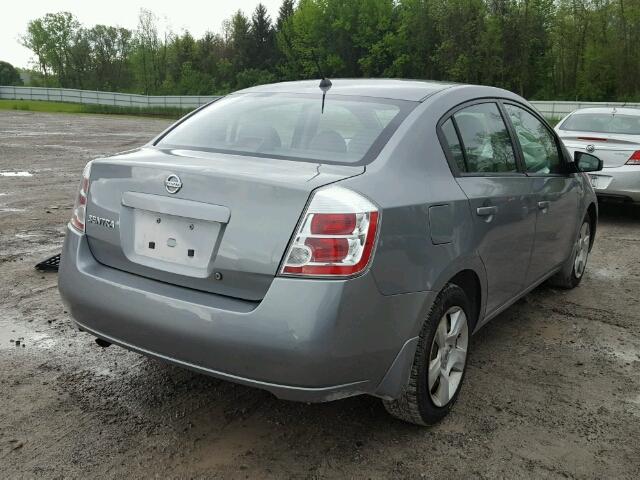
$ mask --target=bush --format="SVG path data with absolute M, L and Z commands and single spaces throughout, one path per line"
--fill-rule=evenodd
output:
M 0 61 L 0 85 L 7 86 L 20 86 L 24 84 L 17 70 L 10 64 L 8 62 Z

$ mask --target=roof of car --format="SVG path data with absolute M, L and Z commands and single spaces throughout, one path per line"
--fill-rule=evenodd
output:
M 328 93 L 332 95 L 345 95 L 362 96 L 413 101 L 421 101 L 437 92 L 456 85 L 452 83 L 429 81 L 392 79 L 331 79 L 332 86 Z M 257 86 L 241 90 L 235 93 L 295 93 L 300 94 L 321 93 L 319 86 L 320 80 L 311 80 L 284 82 Z
M 586 114 L 590 113 L 595 114 L 613 114 L 615 109 L 615 113 L 619 114 L 632 115 L 640 116 L 640 108 L 618 107 L 589 107 L 575 110 L 572 114 Z

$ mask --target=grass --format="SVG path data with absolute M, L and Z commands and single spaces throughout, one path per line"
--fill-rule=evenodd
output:
M 553 127 L 555 127 L 562 118 L 563 117 L 545 117 L 545 118 L 549 124 Z
M 0 110 L 14 110 L 44 112 L 75 113 L 87 113 L 110 114 L 145 116 L 158 117 L 176 119 L 181 117 L 192 110 L 173 107 L 129 107 L 106 105 L 85 104 L 29 100 L 10 100 L 0 99 Z

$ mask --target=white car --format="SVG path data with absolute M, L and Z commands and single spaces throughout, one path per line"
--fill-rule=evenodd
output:
M 572 154 L 577 151 L 594 154 L 603 161 L 603 171 L 590 174 L 592 185 L 598 197 L 613 200 L 640 203 L 640 108 L 607 108 L 585 108 L 574 111 L 560 121 L 555 129 L 567 148 Z

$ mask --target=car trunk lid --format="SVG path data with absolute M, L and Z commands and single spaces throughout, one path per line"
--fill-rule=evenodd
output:
M 590 153 L 596 156 L 602 160 L 604 168 L 612 168 L 624 165 L 635 151 L 640 149 L 639 136 L 633 135 L 596 133 L 592 132 L 575 132 L 561 131 L 560 135 L 566 147 L 572 154 L 576 151 Z
M 321 164 L 197 151 L 144 148 L 137 151 L 92 162 L 86 231 L 92 253 L 99 262 L 114 268 L 177 285 L 253 301 L 262 299 L 277 272 L 279 264 L 312 190 L 319 187 L 362 173 L 365 167 Z

